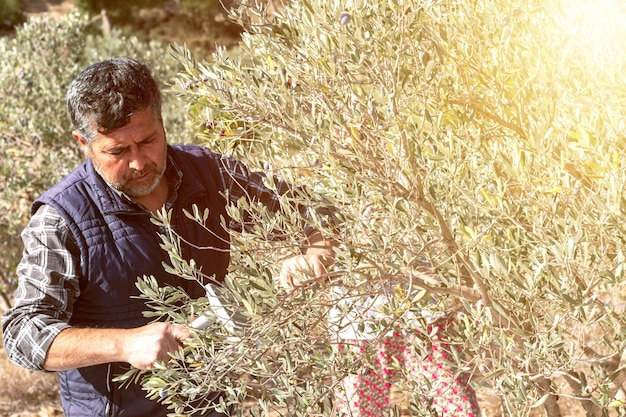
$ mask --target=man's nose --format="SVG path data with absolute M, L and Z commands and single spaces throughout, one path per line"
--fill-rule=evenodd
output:
M 136 151 L 132 153 L 129 163 L 129 168 L 139 171 L 143 170 L 146 164 L 146 159 L 144 155 L 143 156 L 141 152 Z

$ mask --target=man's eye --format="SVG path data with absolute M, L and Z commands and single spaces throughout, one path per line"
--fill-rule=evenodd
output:
M 121 149 L 115 149 L 105 152 L 108 153 L 109 155 L 116 156 L 120 156 L 123 152 L 123 150 Z

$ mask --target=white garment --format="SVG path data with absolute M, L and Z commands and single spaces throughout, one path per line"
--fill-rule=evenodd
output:
M 330 329 L 339 339 L 370 340 L 382 336 L 380 332 L 385 326 L 385 319 L 393 316 L 388 307 L 393 291 L 388 287 L 384 288 L 379 294 L 371 295 L 359 295 L 351 296 L 346 288 L 338 286 L 333 288 L 332 296 L 335 302 L 329 313 Z M 413 306 L 410 310 L 403 313 L 403 320 L 410 320 L 413 328 L 420 327 L 422 323 L 431 324 L 445 316 L 440 305 L 440 300 L 432 295 L 430 298 L 421 300 L 424 305 L 417 313 L 417 306 Z M 394 331 L 388 330 L 383 334 L 390 337 Z

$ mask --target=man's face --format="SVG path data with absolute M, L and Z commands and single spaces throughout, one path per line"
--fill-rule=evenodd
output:
M 87 155 L 92 161 L 96 170 L 109 185 L 133 198 L 149 197 L 155 190 L 163 178 L 166 166 L 167 144 L 162 122 L 156 119 L 151 109 L 131 114 L 130 123 L 108 134 L 97 133 L 96 140 L 86 147 Z M 84 145 L 82 138 L 77 137 L 78 141 Z

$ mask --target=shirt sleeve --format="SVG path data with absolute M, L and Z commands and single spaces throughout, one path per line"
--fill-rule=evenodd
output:
M 314 205 L 304 205 L 295 202 L 300 201 L 314 202 L 314 199 L 303 189 L 292 186 L 283 180 L 277 177 L 268 178 L 263 172 L 253 172 L 242 162 L 230 157 L 222 156 L 221 163 L 222 177 L 230 204 L 236 204 L 239 199 L 243 198 L 250 202 L 263 204 L 270 212 L 277 212 L 283 209 L 282 204 L 288 204 L 300 213 L 302 219 L 311 220 L 314 216 L 327 219 L 324 223 L 334 224 L 338 223 L 334 213 L 334 209 L 320 201 Z M 303 232 L 305 236 L 316 230 L 311 221 L 306 221 L 303 225 Z M 253 219 L 246 218 L 243 225 L 238 225 L 247 228 L 253 227 L 256 223 Z M 278 231 L 273 237 L 279 239 L 284 237 Z M 272 187 L 266 186 L 266 181 L 272 183 Z M 236 229 L 241 228 L 230 225 Z
M 49 348 L 55 337 L 64 329 L 70 327 L 68 323 L 71 317 L 73 301 L 79 296 L 79 252 L 66 223 L 54 208 L 43 204 L 33 216 L 21 235 L 24 245 L 23 256 L 17 268 L 18 287 L 14 295 L 14 306 L 5 312 L 2 317 L 3 341 L 7 356 L 15 363 L 28 369 L 41 371 Z

